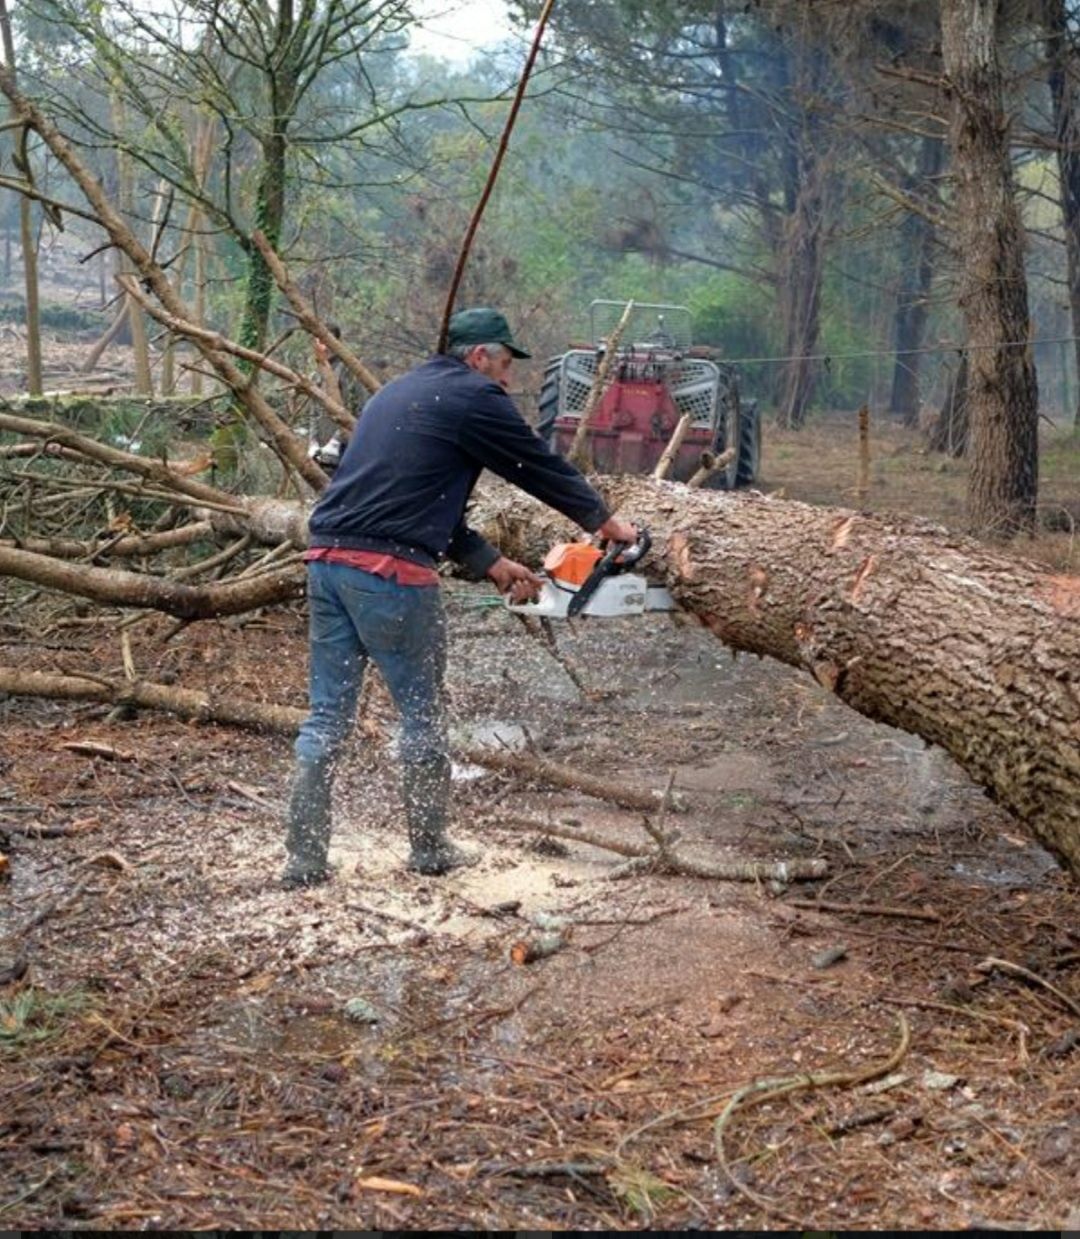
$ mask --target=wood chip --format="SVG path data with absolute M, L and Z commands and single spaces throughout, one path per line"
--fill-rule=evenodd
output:
M 820 970 L 826 969 L 840 962 L 846 958 L 848 953 L 846 945 L 837 945 L 826 949 L 814 955 L 811 961 L 813 968 Z
M 113 761 L 130 762 L 136 760 L 135 753 L 118 749 L 111 745 L 93 741 L 73 741 L 60 744 L 62 749 L 81 755 L 100 758 Z
M 412 1184 L 402 1181 L 375 1176 L 357 1178 L 356 1185 L 359 1189 L 419 1197 L 423 1195 L 421 1189 Z
M 527 965 L 548 957 L 554 954 L 566 945 L 567 938 L 563 933 L 545 933 L 528 939 L 517 940 L 510 948 L 510 960 L 517 965 Z

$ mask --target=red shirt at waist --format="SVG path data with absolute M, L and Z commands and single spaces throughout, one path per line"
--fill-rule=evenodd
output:
M 424 586 L 437 585 L 439 581 L 438 573 L 433 569 L 382 552 L 328 547 L 310 548 L 303 556 L 305 562 L 318 561 L 340 564 L 372 573 L 388 579 L 396 579 L 398 584 L 410 586 Z

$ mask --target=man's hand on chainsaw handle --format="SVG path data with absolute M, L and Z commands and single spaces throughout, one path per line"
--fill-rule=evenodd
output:
M 633 523 L 619 519 L 615 517 L 611 517 L 596 530 L 597 535 L 610 541 L 624 543 L 632 545 L 638 541 L 638 529 Z
M 511 601 L 516 604 L 534 600 L 538 595 L 543 583 L 542 579 L 522 564 L 501 556 L 487 571 L 487 575 L 496 585 L 500 593 L 509 595 Z

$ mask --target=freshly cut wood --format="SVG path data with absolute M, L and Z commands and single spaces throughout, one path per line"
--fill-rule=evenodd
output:
M 707 480 L 720 469 L 726 467 L 736 456 L 736 448 L 730 447 L 719 455 L 709 450 L 702 452 L 698 469 L 689 479 L 686 484 L 691 489 L 702 487 Z
M 298 549 L 306 548 L 308 536 L 307 523 L 309 511 L 306 506 L 295 501 L 262 496 L 242 500 L 245 507 L 228 512 L 212 509 L 202 509 L 196 505 L 192 510 L 196 519 L 208 521 L 217 533 L 250 534 L 258 544 L 274 547 L 289 541 Z
M 242 726 L 287 733 L 295 731 L 306 716 L 306 711 L 289 707 L 222 696 L 213 693 L 142 681 L 117 681 L 96 677 L 70 676 L 0 667 L 0 692 L 15 695 L 30 695 L 62 700 L 94 701 L 168 711 L 184 718 Z
M 609 500 L 618 511 L 650 527 L 654 547 L 643 569 L 663 578 L 678 603 L 731 648 L 769 656 L 808 671 L 823 685 L 861 714 L 938 743 L 1047 847 L 1080 873 L 1080 579 L 1002 555 L 931 524 L 770 499 L 761 495 L 708 492 L 641 477 L 604 481 Z M 475 504 L 469 520 L 508 555 L 536 565 L 547 547 L 572 535 L 571 525 L 504 483 L 491 483 Z
M 132 751 L 118 749 L 111 745 L 94 741 L 73 741 L 60 744 L 60 748 L 82 756 L 97 757 L 110 761 L 131 762 L 136 760 L 136 756 Z
M 672 464 L 691 425 L 692 416 L 688 413 L 682 416 L 676 426 L 651 476 L 656 480 L 663 480 L 669 472 Z
M 1008 558 L 930 524 L 741 494 L 693 490 L 679 484 L 630 478 L 603 482 L 613 505 L 653 529 L 654 547 L 645 568 L 664 580 L 681 606 L 732 648 L 767 655 L 804 669 L 864 716 L 913 732 L 944 747 L 972 777 L 1030 828 L 1039 840 L 1080 872 L 1080 579 Z M 186 619 L 233 613 L 300 595 L 303 577 L 298 570 L 199 588 L 76 565 L 0 545 L 0 572 L 118 605 L 152 607 Z M 22 436 L 46 438 L 102 463 L 138 472 L 221 529 L 250 530 L 259 541 L 305 543 L 306 509 L 294 501 L 241 499 L 179 474 L 156 462 L 88 441 L 63 427 L 0 413 L 0 427 Z M 510 556 L 537 565 L 552 543 L 578 534 L 569 523 L 507 484 L 488 479 L 473 505 L 470 521 Z
M 616 355 L 621 338 L 633 311 L 634 301 L 629 300 L 618 323 L 606 341 L 603 353 L 599 360 L 590 389 L 567 456 L 582 468 L 590 468 L 586 446 L 587 433 L 593 415 L 603 395 L 609 371 Z

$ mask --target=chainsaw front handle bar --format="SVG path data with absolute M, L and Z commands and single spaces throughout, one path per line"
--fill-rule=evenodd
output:
M 605 552 L 603 563 L 613 567 L 617 564 L 616 571 L 621 571 L 631 567 L 637 563 L 648 553 L 652 545 L 651 534 L 647 528 L 639 527 L 637 542 L 633 544 L 602 540 L 600 546 Z

